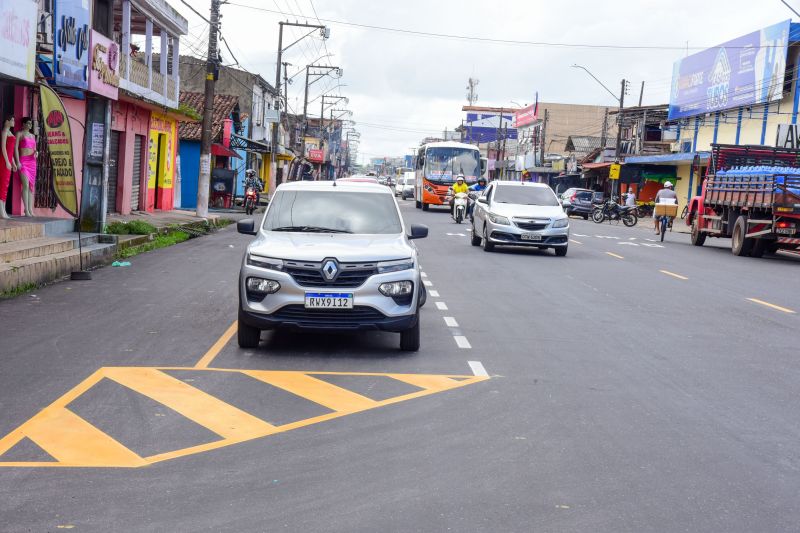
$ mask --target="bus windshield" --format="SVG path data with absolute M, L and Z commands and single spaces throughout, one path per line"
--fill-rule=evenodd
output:
M 480 159 L 478 150 L 466 148 L 454 148 L 436 147 L 427 149 L 425 156 L 425 177 L 432 182 L 446 184 L 454 182 L 458 174 L 463 174 L 468 183 L 476 182 L 480 174 Z

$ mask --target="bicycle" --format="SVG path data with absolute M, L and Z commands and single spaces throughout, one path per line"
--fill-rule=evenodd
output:
M 677 215 L 677 204 L 656 204 L 654 211 L 656 216 L 659 221 L 660 233 L 660 240 L 663 242 L 668 225 L 671 231 L 671 223 Z

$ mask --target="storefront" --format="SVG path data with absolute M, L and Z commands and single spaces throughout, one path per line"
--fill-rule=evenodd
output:
M 673 183 L 675 192 L 678 197 L 679 210 L 683 209 L 690 199 L 698 193 L 707 170 L 709 159 L 709 152 L 698 152 L 696 153 L 680 153 L 649 156 L 640 156 L 628 157 L 623 165 L 622 182 L 632 184 L 638 203 L 648 203 L 654 201 L 656 193 L 663 187 L 663 183 L 668 180 Z M 622 186 L 622 192 L 627 191 L 627 187 Z
M 177 121 L 163 114 L 154 112 L 151 113 L 148 146 L 148 167 L 147 210 L 151 211 L 154 209 L 171 210 L 174 206 L 173 183 L 174 185 L 177 142 Z

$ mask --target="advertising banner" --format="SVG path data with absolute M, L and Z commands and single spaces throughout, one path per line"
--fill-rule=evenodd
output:
M 148 188 L 155 189 L 157 182 L 162 189 L 172 189 L 174 180 L 177 133 L 177 122 L 165 116 L 155 112 L 151 114 L 149 142 L 149 165 Z
M 534 123 L 538 120 L 537 113 L 538 109 L 538 105 L 535 104 L 521 109 L 515 112 L 514 125 L 517 128 L 526 126 Z
M 760 104 L 781 99 L 783 88 L 790 28 L 791 22 L 787 20 L 733 40 L 716 47 L 691 55 L 674 63 L 669 109 L 669 120 L 739 107 Z
M 504 133 L 507 139 L 517 139 L 517 131 L 513 126 L 514 115 L 510 109 L 507 114 L 503 112 L 502 119 L 499 112 L 468 112 L 463 125 L 464 131 L 464 143 L 482 143 L 493 142 L 503 138 Z
M 54 193 L 59 204 L 74 217 L 78 217 L 78 205 L 72 145 L 71 130 L 66 110 L 59 96 L 46 85 L 41 85 L 40 90 L 41 108 L 44 119 L 44 126 L 52 167 Z
M 55 31 L 54 78 L 57 85 L 67 86 L 82 89 L 88 89 L 89 67 L 89 39 L 90 9 L 89 0 L 56 0 L 54 10 Z
M 91 33 L 90 46 L 91 51 L 88 87 L 90 91 L 112 100 L 117 100 L 120 80 L 118 72 L 119 50 L 118 44 L 92 29 Z
M 35 67 L 36 30 L 38 16 L 38 9 L 37 2 L 33 0 L 0 0 L 0 52 L 0 74 L 32 83 L 34 81 Z
M 318 149 L 309 149 L 307 158 L 309 161 L 316 162 L 320 163 L 324 161 L 324 150 Z

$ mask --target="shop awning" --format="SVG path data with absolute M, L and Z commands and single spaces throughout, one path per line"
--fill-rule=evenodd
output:
M 697 155 L 701 164 L 707 164 L 710 158 L 710 152 L 690 152 L 688 153 L 677 153 L 648 156 L 633 156 L 625 158 L 625 163 L 630 164 L 672 165 L 688 164 L 692 164 Z
M 230 149 L 219 143 L 214 143 L 211 147 L 211 154 L 215 156 L 230 157 L 242 159 L 242 157 L 234 151 Z
M 262 154 L 271 152 L 271 147 L 267 144 L 263 143 L 234 134 L 231 134 L 230 143 L 231 148 L 242 150 L 249 152 Z
M 600 162 L 598 163 L 585 163 L 581 165 L 584 169 L 592 169 L 607 168 L 611 166 L 613 164 L 610 162 Z

